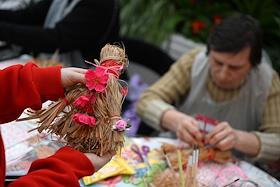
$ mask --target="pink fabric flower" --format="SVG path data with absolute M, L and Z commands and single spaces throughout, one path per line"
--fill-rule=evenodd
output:
M 96 119 L 93 117 L 86 115 L 87 114 L 76 113 L 73 117 L 73 121 L 74 121 L 82 126 L 85 125 L 89 125 L 87 126 L 94 127 L 96 124 Z
M 127 122 L 126 121 L 121 119 L 120 121 L 119 119 L 113 127 L 113 130 L 122 131 L 124 131 L 125 130 L 127 126 Z
M 96 90 L 96 92 L 103 92 L 105 90 L 107 83 L 109 77 L 107 73 L 104 69 L 100 67 L 96 67 L 96 69 L 94 70 L 90 69 L 86 72 L 85 77 L 86 81 L 86 85 L 89 90 Z
M 85 107 L 87 104 L 88 106 L 89 101 L 90 101 L 89 97 L 85 96 L 81 96 L 75 100 L 73 104 L 74 104 L 74 106 L 81 109 Z
M 128 90 L 128 88 L 126 87 L 122 87 L 121 89 L 121 93 L 124 97 L 127 96 Z

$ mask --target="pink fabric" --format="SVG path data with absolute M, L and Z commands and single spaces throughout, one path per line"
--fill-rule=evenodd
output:
M 95 118 L 90 116 L 86 114 L 76 113 L 75 115 L 74 113 L 73 120 L 74 121 L 79 124 L 82 125 L 87 125 L 91 127 L 94 127 L 96 124 L 96 120 Z

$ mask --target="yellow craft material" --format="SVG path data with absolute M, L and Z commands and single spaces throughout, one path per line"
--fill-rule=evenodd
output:
M 182 158 L 181 151 L 179 150 L 177 150 L 177 155 L 179 166 L 179 174 L 180 186 L 183 187 L 185 186 L 185 180 L 183 175 L 183 171 Z
M 95 171 L 94 175 L 85 177 L 83 179 L 84 184 L 87 185 L 95 183 L 99 181 L 101 181 L 107 178 L 119 175 L 131 175 L 135 174 L 135 170 L 119 155 L 115 155 L 111 160 L 111 161 L 106 164 L 106 165 L 96 172 Z

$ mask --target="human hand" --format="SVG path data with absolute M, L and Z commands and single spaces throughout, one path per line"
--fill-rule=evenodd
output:
M 112 156 L 116 154 L 113 152 L 109 152 L 111 153 L 108 153 L 102 156 L 98 156 L 92 153 L 85 153 L 85 154 L 91 162 L 93 165 L 96 171 L 98 170 L 111 160 Z
M 86 69 L 71 67 L 67 68 L 62 68 L 61 71 L 61 82 L 63 87 L 66 88 L 74 85 L 78 83 L 85 83 L 85 80 L 84 75 L 87 71 Z
M 198 124 L 196 120 L 192 117 L 185 114 L 182 114 L 179 120 L 179 124 L 178 122 L 176 133 L 178 138 L 187 143 L 191 145 L 196 144 L 201 144 L 202 140 L 203 137 L 201 132 L 199 130 Z
M 213 145 L 223 151 L 232 149 L 234 148 L 236 144 L 238 139 L 236 130 L 232 128 L 228 122 L 221 122 L 206 136 L 206 140 L 205 143 L 208 144 Z

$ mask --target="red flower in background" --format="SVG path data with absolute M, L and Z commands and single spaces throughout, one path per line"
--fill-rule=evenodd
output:
M 198 34 L 205 26 L 203 22 L 199 20 L 194 20 L 196 21 L 193 21 L 191 25 L 191 29 L 193 34 Z
M 194 5 L 197 3 L 197 0 L 190 0 L 190 2 L 193 6 Z
M 213 17 L 213 21 L 215 25 L 216 25 L 220 24 L 222 20 L 221 16 L 217 15 Z
M 86 81 L 86 85 L 89 90 L 96 90 L 96 92 L 103 92 L 105 90 L 109 76 L 104 68 L 98 67 L 97 66 L 95 70 L 93 70 L 91 69 L 86 72 L 85 77 Z

